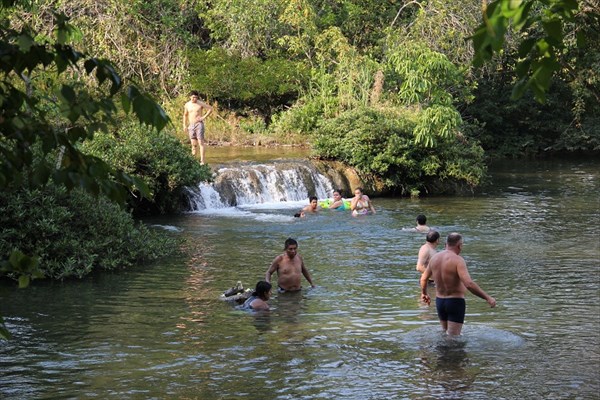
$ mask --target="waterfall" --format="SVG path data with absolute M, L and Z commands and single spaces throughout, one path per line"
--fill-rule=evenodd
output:
M 253 163 L 230 164 L 219 167 L 213 183 L 201 183 L 198 188 L 189 189 L 190 209 L 193 211 L 265 204 L 306 201 L 308 205 L 308 196 L 316 196 L 320 199 L 331 197 L 333 189 L 331 182 L 314 167 L 310 162 L 303 160 L 286 160 L 259 164 Z

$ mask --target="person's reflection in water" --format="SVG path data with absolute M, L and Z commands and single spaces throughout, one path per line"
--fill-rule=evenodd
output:
M 277 298 L 278 303 L 277 312 L 283 321 L 290 323 L 299 323 L 299 316 L 303 307 L 304 300 L 303 297 L 304 297 L 301 291 L 297 291 L 295 292 L 290 292 L 278 293 Z
M 268 312 L 258 312 L 253 314 L 253 324 L 259 333 L 265 333 L 271 331 L 271 314 Z
M 444 335 L 434 346 L 429 348 L 420 356 L 424 367 L 423 375 L 428 383 L 430 392 L 436 392 L 442 388 L 443 392 L 440 397 L 450 399 L 458 399 L 465 398 L 465 392 L 469 390 L 475 380 L 477 372 L 476 369 L 469 367 L 469 360 L 468 355 L 465 349 L 467 342 L 463 339 L 451 338 Z

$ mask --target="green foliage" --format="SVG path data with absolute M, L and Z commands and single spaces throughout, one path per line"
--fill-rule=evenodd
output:
M 518 60 L 516 66 L 516 72 L 518 79 L 513 89 L 513 99 L 521 97 L 527 89 L 532 89 L 537 101 L 544 102 L 551 83 L 551 77 L 560 70 L 559 55 L 564 46 L 564 31 L 565 23 L 573 21 L 578 8 L 578 0 L 495 0 L 486 6 L 484 5 L 483 22 L 476 30 L 473 36 L 473 43 L 475 51 L 474 64 L 480 66 L 487 60 L 491 59 L 494 53 L 501 51 L 505 43 L 505 37 L 511 24 L 515 31 L 523 33 L 518 52 Z
M 82 54 L 67 43 L 79 37 L 80 32 L 69 24 L 68 17 L 52 12 L 53 35 L 41 35 L 14 15 L 12 22 L 8 19 L 16 2 L 5 0 L 0 22 L 0 126 L 0 194 L 7 197 L 16 187 L 37 188 L 52 182 L 68 189 L 80 188 L 96 195 L 102 194 L 115 201 L 124 201 L 130 188 L 134 187 L 145 196 L 149 195 L 147 186 L 139 179 L 114 168 L 96 157 L 81 152 L 79 146 L 83 141 L 92 139 L 95 133 L 106 130 L 112 123 L 120 105 L 124 111 L 133 113 L 141 123 L 160 130 L 167 124 L 168 118 L 160 106 L 133 86 L 124 89 L 122 79 L 108 61 Z M 41 233 L 35 230 L 15 244 L 7 244 L 4 239 L 0 259 L 3 273 L 12 273 L 19 277 L 20 286 L 26 285 L 31 277 L 37 276 L 34 254 L 44 256 L 39 247 L 30 246 Z M 2 235 L 23 232 L 30 220 L 21 220 L 21 225 L 13 225 L 22 211 L 16 206 L 1 213 L 2 218 L 15 217 L 2 222 Z M 7 331 L 0 320 L 0 335 L 7 338 Z M 81 224 L 89 215 L 77 215 L 76 223 Z M 77 238 L 90 239 L 77 232 Z M 68 220 L 62 223 L 68 227 L 72 221 Z M 121 104 L 115 99 L 120 92 Z M 3 208 L 9 198 L 0 202 Z M 75 251 L 74 240 L 69 246 Z M 41 270 L 48 272 L 45 263 Z M 58 240 L 68 240 L 66 235 Z M 112 260 L 120 260 L 119 254 Z M 124 230 L 115 233 L 128 233 Z
M 398 43 L 391 37 L 387 66 L 392 73 L 387 74 L 393 79 L 388 79 L 387 85 L 392 89 L 398 88 L 396 96 L 400 103 L 406 105 L 416 105 L 423 110 L 419 115 L 418 122 L 414 129 L 415 143 L 422 143 L 429 148 L 435 144 L 436 137 L 447 139 L 456 133 L 462 122 L 461 116 L 454 106 L 454 94 L 464 101 L 468 98 L 468 89 L 464 84 L 464 75 L 443 54 L 429 50 L 424 44 L 407 41 Z
M 348 42 L 338 29 L 332 28 L 321 33 L 315 40 L 318 46 L 315 50 L 314 58 L 319 61 L 320 68 L 313 68 L 311 72 L 311 78 L 303 96 L 288 110 L 275 118 L 271 131 L 278 134 L 297 133 L 308 135 L 312 133 L 321 119 L 333 118 L 346 110 L 369 105 L 372 101 L 373 86 L 380 67 L 378 63 L 370 57 L 362 55 L 352 46 Z
M 399 99 L 405 104 L 411 104 L 420 103 L 427 107 L 432 104 L 447 105 L 452 104 L 453 98 L 449 89 L 460 84 L 462 76 L 457 68 L 449 61 L 445 55 L 429 50 L 425 45 L 413 42 L 404 42 L 400 44 L 396 44 L 388 50 L 387 57 L 389 68 L 395 72 L 400 83 L 398 94 Z
M 528 97 L 524 97 L 514 100 L 510 98 L 510 83 L 500 79 L 482 81 L 476 93 L 476 101 L 465 109 L 465 113 L 485 127 L 476 131 L 473 135 L 478 138 L 489 157 L 496 158 L 518 158 L 526 156 L 572 152 L 598 152 L 600 148 L 600 126 L 597 115 L 590 108 L 583 116 L 578 116 L 572 106 L 576 102 L 568 84 L 559 80 L 547 94 L 545 103 L 541 104 Z
M 127 267 L 154 260 L 173 253 L 177 248 L 175 239 L 167 237 L 163 232 L 158 233 L 139 223 L 135 223 L 131 216 L 102 196 L 96 197 L 78 189 L 69 192 L 52 184 L 40 189 L 11 189 L 0 193 L 0 224 L 3 228 L 0 232 L 0 255 L 12 259 L 18 254 L 37 254 L 40 272 L 49 278 L 60 279 L 72 277 L 81 278 L 95 270 L 110 270 Z M 16 278 L 24 272 L 19 269 L 13 268 L 2 272 Z
M 0 49 L 3 55 L 0 61 L 0 106 L 2 110 L 0 122 L 0 187 L 24 180 L 33 185 L 44 184 L 50 178 L 68 188 L 82 187 L 94 193 L 102 193 L 116 200 L 123 201 L 127 195 L 127 188 L 134 186 L 144 195 L 148 195 L 147 187 L 142 182 L 115 169 L 95 157 L 82 153 L 77 146 L 81 141 L 92 138 L 95 132 L 107 129 L 108 124 L 114 123 L 113 115 L 118 111 L 114 96 L 121 91 L 123 81 L 107 61 L 87 56 L 60 42 L 72 32 L 64 17 L 57 21 L 57 41 L 39 43 L 34 40 L 35 34 L 26 28 L 14 30 L 2 25 L 0 29 L 1 38 Z M 169 120 L 163 110 L 133 86 L 121 92 L 121 102 L 125 110 L 133 112 L 140 121 L 161 130 Z M 37 79 L 38 75 L 53 67 L 58 78 L 73 74 L 94 77 L 99 85 L 98 89 L 105 89 L 107 93 L 79 84 L 61 83 L 52 94 Z M 40 143 L 46 157 L 34 158 L 32 152 L 34 143 Z M 55 128 L 57 113 L 62 117 L 62 126 Z M 32 172 L 28 177 L 22 174 L 23 170 Z M 60 156 L 56 157 L 55 151 L 59 151 Z
M 240 55 L 244 58 L 262 56 L 273 53 L 278 47 L 274 40 L 282 34 L 284 27 L 278 21 L 280 15 L 287 2 L 283 0 L 214 0 L 209 2 L 200 3 L 198 7 L 200 15 L 206 25 L 211 31 L 212 38 L 218 43 L 220 48 L 225 49 L 229 52 Z M 195 66 L 192 61 L 191 67 Z
M 388 188 L 406 195 L 418 192 L 434 193 L 451 192 L 460 187 L 474 187 L 479 184 L 485 173 L 483 151 L 476 142 L 470 142 L 465 139 L 460 143 L 454 138 L 439 139 L 431 148 L 414 143 L 413 131 L 419 118 L 416 113 L 407 111 L 401 112 L 382 111 L 366 108 L 360 108 L 343 113 L 338 117 L 324 121 L 317 131 L 314 144 L 315 155 L 327 159 L 336 159 L 356 168 L 361 174 L 375 176 L 382 179 Z
M 266 122 L 270 122 L 271 115 L 275 110 L 291 105 L 298 95 L 300 89 L 307 78 L 307 72 L 301 63 L 280 59 L 269 59 L 265 61 L 255 57 L 243 58 L 237 55 L 230 55 L 220 48 L 207 51 L 198 51 L 191 56 L 192 64 L 190 68 L 192 86 L 212 101 L 216 101 L 242 113 L 252 110 L 256 110 L 264 117 Z
M 144 182 L 148 186 L 151 196 L 150 200 L 138 195 L 130 196 L 128 201 L 135 215 L 180 212 L 186 187 L 195 185 L 201 181 L 209 181 L 212 177 L 212 173 L 207 165 L 200 165 L 190 153 L 189 146 L 185 146 L 172 135 L 144 128 L 133 122 L 123 122 L 115 134 L 102 132 L 95 135 L 94 140 L 86 143 L 82 149 L 103 160 L 107 163 Z

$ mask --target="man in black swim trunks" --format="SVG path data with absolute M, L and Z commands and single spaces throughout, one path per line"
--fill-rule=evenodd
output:
M 466 263 L 460 255 L 463 243 L 462 236 L 456 232 L 447 236 L 446 249 L 432 256 L 427 267 L 420 280 L 421 290 L 421 299 L 429 305 L 431 300 L 427 292 L 428 286 L 428 280 L 431 276 L 435 282 L 436 292 L 436 307 L 441 326 L 448 335 L 455 336 L 460 335 L 464 321 L 466 306 L 464 297 L 466 289 L 477 296 L 487 301 L 491 307 L 495 307 L 497 301 L 490 296 L 472 280 L 467 269 Z

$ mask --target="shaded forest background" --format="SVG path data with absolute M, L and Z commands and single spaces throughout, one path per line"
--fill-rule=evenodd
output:
M 180 127 L 181 111 L 191 89 L 199 90 L 205 99 L 217 107 L 217 115 L 208 122 L 209 141 L 234 144 L 277 143 L 312 144 L 320 155 L 330 156 L 330 149 L 319 140 L 326 125 L 348 113 L 372 116 L 375 130 L 383 120 L 398 119 L 417 125 L 406 128 L 423 143 L 430 143 L 437 138 L 452 135 L 467 142 L 476 141 L 489 157 L 518 157 L 560 153 L 597 151 L 600 147 L 599 109 L 600 39 L 597 1 L 580 1 L 577 17 L 564 27 L 564 46 L 559 55 L 560 68 L 555 76 L 545 104 L 535 102 L 530 92 L 517 101 L 510 100 L 522 40 L 542 35 L 541 27 L 533 27 L 525 32 L 509 31 L 504 49 L 482 68 L 472 68 L 473 48 L 470 38 L 481 21 L 481 0 L 386 1 L 382 0 L 234 0 L 58 1 L 36 2 L 16 14 L 23 21 L 49 37 L 53 29 L 52 12 L 64 12 L 82 32 L 73 45 L 92 55 L 111 60 L 124 79 L 133 80 L 162 104 L 174 123 L 171 133 L 183 142 L 188 140 Z M 577 43 L 578 37 L 587 37 L 587 44 Z M 541 14 L 544 4 L 553 2 L 538 2 Z
M 490 15 L 483 31 L 493 37 L 487 61 L 475 69 L 473 60 L 479 58 L 471 39 L 483 22 L 481 0 L 143 0 L 77 0 L 29 1 L 2 0 L 0 75 L 1 127 L 0 210 L 0 274 L 20 278 L 22 286 L 41 274 L 55 278 L 81 277 L 93 271 L 139 264 L 171 253 L 178 247 L 131 217 L 182 211 L 185 188 L 211 179 L 212 172 L 192 158 L 186 132 L 181 128 L 182 111 L 190 90 L 197 90 L 216 110 L 207 121 L 207 138 L 211 143 L 242 145 L 309 145 L 315 158 L 339 161 L 355 169 L 363 178 L 376 178 L 388 194 L 417 196 L 473 190 L 483 182 L 490 159 L 598 154 L 600 149 L 600 5 L 598 0 L 540 0 L 492 2 L 504 16 Z M 119 201 L 124 207 L 114 207 L 107 199 Z

